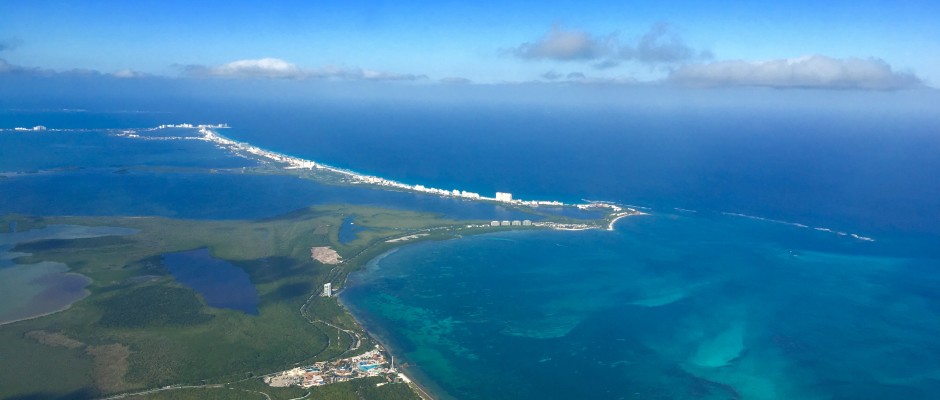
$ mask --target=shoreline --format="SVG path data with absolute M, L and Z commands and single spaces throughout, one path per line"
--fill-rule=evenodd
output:
M 619 220 L 627 217 L 636 216 L 651 215 L 645 212 L 639 211 L 634 211 L 636 212 L 619 215 L 611 220 L 608 226 L 607 231 L 614 231 L 615 225 Z
M 296 175 L 334 184 L 367 185 L 376 189 L 407 192 L 495 204 L 537 212 L 539 206 L 573 208 L 584 210 L 603 210 L 604 217 L 572 221 L 566 217 L 559 217 L 558 222 L 539 222 L 529 225 L 556 230 L 575 231 L 597 229 L 613 230 L 614 223 L 623 217 L 646 214 L 635 209 L 622 207 L 612 202 L 586 200 L 581 204 L 569 204 L 558 201 L 543 201 L 513 199 L 509 193 L 497 193 L 497 197 L 487 197 L 474 193 L 455 189 L 451 191 L 429 187 L 420 184 L 410 185 L 400 182 L 332 166 L 266 149 L 220 135 L 214 130 L 228 128 L 226 124 L 208 125 L 179 124 L 140 129 L 111 130 L 111 135 L 140 140 L 195 140 L 208 142 L 233 155 L 255 161 L 263 168 L 268 168 L 284 173 Z M 436 387 L 430 377 L 415 366 L 412 371 L 407 372 L 398 367 L 393 370 L 412 390 L 416 395 L 426 400 L 433 400 L 451 397 L 445 393 L 443 388 L 438 390 L 444 394 L 435 394 L 429 387 Z M 336 301 L 371 340 L 382 347 L 389 354 L 405 361 L 406 357 L 388 344 L 387 340 L 373 330 L 367 329 L 364 320 L 344 298 L 342 291 L 336 296 Z M 396 242 L 393 248 L 367 261 L 357 273 L 367 273 L 370 266 L 377 265 L 382 259 L 398 250 L 401 246 L 424 242 L 420 240 Z M 196 131 L 198 135 L 186 136 L 149 137 L 138 133 L 159 131 L 163 129 L 187 129 Z M 521 221 L 498 221 L 502 227 L 521 226 Z M 345 292 L 349 273 L 342 284 Z M 314 175 L 305 174 L 300 171 L 311 171 Z
M 117 136 L 148 140 L 203 140 L 214 144 L 239 156 L 246 157 L 254 156 L 273 163 L 286 164 L 284 169 L 293 170 L 326 171 L 351 180 L 346 183 L 373 185 L 381 188 L 403 190 L 411 192 L 436 195 L 474 201 L 479 201 L 510 205 L 535 207 L 543 206 L 578 207 L 611 204 L 606 202 L 588 202 L 584 204 L 569 204 L 555 200 L 531 200 L 513 199 L 510 193 L 502 193 L 509 198 L 501 198 L 499 192 L 493 197 L 484 196 L 477 193 L 457 189 L 449 190 L 430 187 L 420 184 L 412 185 L 397 181 L 337 167 L 259 147 L 246 142 L 238 141 L 219 134 L 213 129 L 226 129 L 231 127 L 224 123 L 215 125 L 207 124 L 196 125 L 192 124 L 162 125 L 153 128 L 120 130 Z M 196 129 L 200 137 L 185 138 L 167 137 L 151 138 L 139 135 L 138 131 L 154 131 L 163 129 Z
M 342 309 L 351 316 L 355 324 L 357 324 L 365 335 L 385 349 L 388 354 L 395 354 L 402 362 L 406 360 L 401 353 L 392 347 L 388 346 L 388 341 L 381 336 L 367 328 L 363 321 L 357 313 L 353 312 L 354 307 L 350 307 L 348 302 L 343 299 L 342 292 L 336 298 Z M 420 373 L 421 369 L 417 366 L 409 367 L 415 372 L 404 372 L 402 368 L 396 368 L 394 372 L 405 380 L 418 396 L 427 399 L 437 399 L 427 387 L 428 382 L 433 383 L 433 379 L 429 379 L 426 374 Z M 355 271 L 356 274 L 369 274 L 371 265 L 378 267 L 380 263 L 386 256 L 390 255 L 400 249 L 402 245 L 415 244 L 412 242 L 405 242 L 401 243 L 395 243 L 395 247 L 369 260 L 364 264 L 362 269 Z M 610 215 L 614 217 L 609 220 L 606 227 L 608 231 L 614 231 L 617 223 L 621 219 L 628 216 L 639 215 L 650 215 L 641 211 L 634 214 L 622 215 Z M 62 310 L 53 311 L 49 313 L 27 318 L 25 319 L 30 319 L 37 318 L 67 310 L 71 304 Z M 396 190 L 396 188 L 382 186 L 376 184 L 371 186 L 379 190 Z M 347 287 L 346 281 L 349 278 L 348 273 L 342 285 L 344 292 Z M 582 229 L 558 228 L 552 228 L 556 230 L 584 230 Z M 601 222 L 593 229 L 603 229 L 603 222 Z M 288 167 L 277 166 L 278 170 L 285 169 L 289 171 L 292 168 Z M 0 324 L 1 327 L 6 324 L 18 322 L 23 320 L 17 320 Z M 823 228 L 813 228 L 822 231 L 830 232 L 830 230 Z M 419 381 L 415 379 L 416 376 L 420 378 L 420 381 L 424 381 L 426 385 L 422 385 Z M 334 172 L 345 171 L 341 169 L 329 169 Z M 358 176 L 367 176 L 357 174 L 351 171 L 347 171 L 351 174 Z M 480 199 L 470 199 L 468 198 L 464 200 L 489 201 Z M 792 224 L 803 229 L 808 227 Z M 561 207 L 572 207 L 566 204 Z M 747 217 L 743 215 L 737 215 L 735 216 Z M 637 207 L 647 210 L 647 208 Z M 227 149 L 222 148 L 223 152 Z M 751 218 L 757 219 L 756 217 L 748 217 Z M 360 281 L 355 279 L 354 282 Z
M 574 231 L 594 229 L 605 229 L 604 221 L 614 215 L 614 221 L 623 216 L 647 214 L 632 207 L 618 205 L 614 202 L 582 199 L 583 203 L 578 204 L 552 200 L 525 200 L 513 198 L 511 193 L 496 192 L 495 197 L 482 196 L 478 193 L 458 189 L 448 190 L 430 187 L 420 184 L 412 185 L 393 180 L 336 167 L 310 160 L 262 148 L 247 142 L 238 141 L 220 134 L 215 130 L 231 128 L 228 124 L 185 124 L 166 124 L 151 128 L 112 130 L 111 134 L 120 137 L 144 140 L 198 140 L 211 143 L 236 156 L 257 161 L 264 165 L 274 164 L 275 169 L 281 171 L 311 171 L 313 176 L 297 175 L 303 177 L 330 184 L 367 185 L 381 190 L 402 191 L 470 201 L 476 201 L 503 205 L 510 207 L 529 208 L 531 213 L 540 215 L 536 210 L 541 206 L 551 207 L 574 208 L 584 211 L 594 209 L 605 209 L 607 215 L 590 223 L 538 222 L 531 224 L 553 229 Z M 197 136 L 175 137 L 157 137 L 141 136 L 139 132 L 152 132 L 165 129 L 185 129 L 196 130 Z M 331 175 L 317 177 L 317 172 L 324 172 Z M 613 223 L 607 223 L 606 230 L 613 230 Z M 493 221 L 503 225 L 512 221 Z M 339 182 L 328 182 L 331 177 Z
M 8 321 L 0 321 L 0 326 L 3 326 L 20 322 L 26 321 L 43 317 L 59 313 L 70 309 L 73 305 L 79 301 L 83 300 L 89 296 L 92 292 L 87 289 L 83 289 L 84 292 L 82 297 L 76 300 L 71 302 L 67 305 L 59 309 L 47 312 L 40 314 Z M 73 274 L 83 276 L 85 276 L 77 273 L 66 272 L 69 274 Z
M 346 313 L 350 315 L 356 323 L 371 340 L 385 350 L 385 352 L 394 358 L 407 361 L 405 357 L 393 347 L 388 345 L 388 341 L 383 338 L 373 331 L 368 330 L 360 317 L 353 311 L 356 307 L 351 307 L 348 302 L 343 299 L 343 293 L 347 289 L 344 287 L 343 291 L 335 296 L 338 303 Z M 414 376 L 407 373 L 396 367 L 393 372 L 410 386 L 417 396 L 425 400 L 437 400 L 441 399 L 440 395 L 436 396 L 428 388 L 426 384 L 422 385 Z M 399 248 L 396 248 L 384 254 L 393 252 Z M 360 274 L 365 271 L 359 271 Z
M 368 274 L 380 268 L 380 262 L 388 256 L 397 252 L 405 246 L 418 244 L 426 241 L 420 240 L 414 242 L 402 242 L 388 250 L 379 254 L 365 262 L 361 268 L 347 273 L 342 283 L 342 290 L 335 295 L 336 300 L 343 310 L 351 316 L 354 321 L 362 330 L 365 335 L 376 344 L 385 350 L 388 355 L 401 361 L 408 361 L 407 357 L 394 347 L 389 345 L 389 341 L 373 330 L 369 329 L 363 318 L 356 312 L 357 308 L 351 305 L 345 298 L 346 291 L 357 284 L 363 278 L 356 278 L 350 279 L 350 276 Z M 428 381 L 434 382 L 427 374 L 423 373 L 416 367 L 415 374 L 409 374 L 397 366 L 393 372 L 409 385 L 417 396 L 424 400 L 437 400 L 454 398 L 448 395 L 442 395 L 429 389 L 430 385 Z M 609 223 L 606 230 L 613 231 L 615 223 L 621 219 L 628 217 L 646 215 L 651 214 L 634 209 L 630 209 L 630 211 L 617 214 Z M 550 230 L 569 231 L 581 231 L 593 229 L 603 229 L 602 226 L 580 228 L 554 227 Z M 424 384 L 420 383 L 423 378 Z
M 422 239 L 418 241 L 409 243 L 404 242 L 366 261 L 362 268 L 346 274 L 342 284 L 342 289 L 335 297 L 337 302 L 342 308 L 347 313 L 352 317 L 355 322 L 372 341 L 380 346 L 391 356 L 407 362 L 407 358 L 393 347 L 388 345 L 388 341 L 373 330 L 371 332 L 360 316 L 355 311 L 357 309 L 347 302 L 344 297 L 345 292 L 349 288 L 350 276 L 355 275 L 363 275 L 372 272 L 380 267 L 379 263 L 388 256 L 397 252 L 403 247 L 424 242 Z M 441 399 L 441 395 L 435 395 L 428 387 L 427 382 L 423 385 L 412 375 L 407 374 L 399 368 L 395 368 L 394 372 L 413 388 L 411 389 L 420 397 L 425 400 L 437 400 Z M 354 283 L 358 280 L 354 278 L 352 281 Z

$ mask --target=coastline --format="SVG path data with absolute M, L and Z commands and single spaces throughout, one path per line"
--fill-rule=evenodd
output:
M 68 310 L 76 303 L 88 297 L 91 293 L 86 287 L 83 291 L 83 296 L 58 309 L 35 315 L 12 320 L 8 321 L 0 321 L 0 326 L 3 326 L 20 322 L 39 318 L 59 313 Z M 65 274 L 72 274 L 81 276 L 85 276 L 77 273 L 68 272 Z
M 375 343 L 381 347 L 390 355 L 399 361 L 407 361 L 403 354 L 388 344 L 388 341 L 374 331 L 369 330 L 361 317 L 349 303 L 345 300 L 343 294 L 345 290 L 336 295 L 337 302 L 353 319 L 362 329 L 365 334 Z M 445 398 L 439 394 L 434 394 L 428 387 L 427 383 L 423 384 L 417 379 L 415 374 L 409 374 L 396 367 L 394 371 L 404 382 L 410 386 L 417 396 L 425 400 L 439 400 Z M 377 257 L 373 260 L 379 259 L 385 255 L 390 254 L 399 248 L 396 248 Z M 423 374 L 416 374 L 422 376 L 422 379 L 431 380 Z M 365 271 L 360 271 L 357 273 L 365 273 Z
M 354 292 L 349 292 L 352 297 L 338 296 L 335 300 L 341 307 L 340 311 L 347 313 L 352 319 L 352 323 L 357 324 L 366 336 L 383 347 L 388 354 L 394 354 L 399 362 L 403 363 L 407 360 L 401 350 L 410 350 L 409 346 L 389 347 L 390 342 L 387 338 L 401 338 L 397 334 L 398 330 L 387 326 L 383 328 L 383 324 L 377 323 L 373 313 L 364 312 L 366 307 L 354 309 L 350 307 L 351 299 L 355 300 Z M 405 379 L 420 398 L 438 398 L 427 388 L 433 388 L 435 383 L 449 382 L 445 380 L 436 381 L 427 377 L 427 372 L 434 373 L 437 377 L 437 369 L 423 365 L 419 366 L 413 365 L 407 368 L 399 368 L 394 372 Z M 368 266 L 374 262 L 379 269 L 381 264 L 388 265 L 383 259 L 402 248 L 397 243 L 395 247 L 386 252 L 367 260 L 363 268 L 354 273 L 368 275 L 376 272 Z M 631 221 L 623 228 L 617 228 L 620 219 L 626 216 L 610 215 L 606 223 L 602 219 L 598 225 L 605 225 L 608 230 L 617 230 L 621 232 L 632 232 L 636 225 Z M 370 186 L 369 189 L 382 190 L 395 190 L 378 186 Z M 362 282 L 359 278 L 349 279 L 356 284 Z M 820 231 L 829 232 L 826 228 L 813 228 Z M 805 226 L 792 224 L 798 228 L 808 228 Z M 210 147 L 210 143 L 202 143 L 203 146 Z M 408 343 L 399 339 L 398 343 Z M 442 395 L 446 391 L 438 390 Z M 341 287 L 346 288 L 345 281 Z M 363 322 L 370 322 L 368 326 Z M 280 171 L 283 167 L 277 166 Z M 218 149 L 224 153 L 224 149 Z M 365 278 L 370 280 L 375 278 Z
M 397 252 L 403 247 L 423 242 L 423 241 L 407 243 L 402 243 L 366 261 L 361 269 L 347 273 L 342 284 L 342 290 L 335 297 L 338 303 L 353 319 L 356 323 L 373 342 L 384 348 L 387 353 L 400 361 L 408 361 L 406 357 L 394 347 L 389 345 L 389 341 L 373 330 L 368 330 L 368 325 L 364 323 L 362 315 L 356 312 L 356 308 L 346 301 L 345 296 L 346 291 L 350 286 L 350 276 L 370 274 L 380 267 L 379 263 L 388 256 Z M 409 374 L 397 368 L 393 371 L 412 387 L 413 391 L 424 400 L 439 400 L 445 397 L 434 393 L 426 382 L 422 385 L 421 380 L 431 380 L 424 374 Z M 355 287 L 358 278 L 354 277 L 351 281 Z
M 566 207 L 588 210 L 602 210 L 602 216 L 590 220 L 566 217 L 550 218 L 548 222 L 526 222 L 534 227 L 569 231 L 613 229 L 615 222 L 626 216 L 646 214 L 631 208 L 625 208 L 610 202 L 588 201 L 583 204 L 568 204 L 557 201 L 540 201 L 485 197 L 464 191 L 429 188 L 422 185 L 410 185 L 374 176 L 367 175 L 264 149 L 251 144 L 230 139 L 216 133 L 213 129 L 227 128 L 227 125 L 198 125 L 182 124 L 175 126 L 163 126 L 148 129 L 111 131 L 117 136 L 145 140 L 198 140 L 210 143 L 237 156 L 260 162 L 262 173 L 273 170 L 283 174 L 289 174 L 316 180 L 329 180 L 331 184 L 367 185 L 380 190 L 403 191 L 466 200 L 498 204 L 517 209 L 537 212 L 539 206 Z M 428 400 L 453 398 L 442 389 L 430 390 L 438 387 L 429 376 L 421 371 L 419 367 L 411 366 L 407 372 L 398 367 L 394 370 L 412 389 L 419 397 Z M 347 284 L 344 280 L 343 291 L 337 294 L 336 301 L 370 339 L 384 348 L 387 353 L 404 362 L 407 358 L 395 348 L 388 345 L 389 341 L 374 330 L 368 330 L 363 313 L 357 314 L 343 295 Z M 137 132 L 158 130 L 168 128 L 197 129 L 198 136 L 149 137 L 138 135 Z M 403 245 L 424 242 L 420 239 L 415 241 L 402 241 L 389 250 L 367 261 L 357 273 L 368 273 L 370 267 L 376 266 L 385 257 L 396 251 Z M 522 221 L 498 221 L 501 227 L 514 230 L 516 226 L 522 226 Z M 474 227 L 485 228 L 495 225 L 480 225 Z
M 607 231 L 613 231 L 615 227 L 616 222 L 617 222 L 621 219 L 632 216 L 651 215 L 648 213 L 640 211 L 636 211 L 636 212 L 619 215 L 612 219 L 608 225 Z
M 230 127 L 226 124 L 201 124 L 197 125 L 185 123 L 173 125 L 162 125 L 153 128 L 120 130 L 115 135 L 129 138 L 149 140 L 200 140 L 212 143 L 238 156 L 249 158 L 256 157 L 266 162 L 286 165 L 282 168 L 289 170 L 305 170 L 331 173 L 348 180 L 346 183 L 372 185 L 387 189 L 398 190 L 457 198 L 474 201 L 494 202 L 501 204 L 536 207 L 541 206 L 564 206 L 573 207 L 596 206 L 613 206 L 605 202 L 588 202 L 584 204 L 568 204 L 555 200 L 529 200 L 515 199 L 508 193 L 501 194 L 509 197 L 500 197 L 501 193 L 496 192 L 496 197 L 487 197 L 474 192 L 456 189 L 450 190 L 430 187 L 420 184 L 412 185 L 376 176 L 365 174 L 262 148 L 248 143 L 235 140 L 219 134 L 215 129 L 226 129 Z M 142 131 L 156 131 L 163 129 L 196 129 L 200 137 L 150 137 L 138 135 Z
M 0 321 L 0 326 L 3 326 L 25 321 L 31 320 L 55 314 L 65 311 L 71 308 L 73 303 L 66 306 L 60 309 L 32 316 L 17 319 L 8 321 Z
M 616 220 L 623 216 L 647 214 L 631 207 L 619 205 L 613 202 L 582 199 L 583 204 L 567 203 L 556 200 L 525 200 L 514 198 L 511 193 L 496 192 L 494 197 L 483 196 L 478 193 L 458 189 L 448 190 L 430 187 L 420 184 L 412 185 L 389 179 L 357 172 L 262 148 L 247 142 L 238 141 L 219 134 L 216 130 L 230 128 L 228 124 L 184 124 L 171 125 L 166 124 L 151 128 L 112 130 L 111 134 L 120 137 L 143 140 L 196 140 L 208 142 L 236 156 L 257 161 L 263 166 L 280 171 L 294 171 L 297 176 L 329 184 L 363 185 L 382 190 L 401 191 L 472 201 L 500 204 L 508 207 L 527 208 L 531 214 L 542 215 L 537 211 L 540 206 L 576 208 L 583 211 L 601 209 L 608 213 L 603 218 L 595 219 L 589 224 L 586 220 L 572 223 L 564 219 L 553 222 L 528 222 L 532 225 L 558 230 L 575 231 L 593 229 L 602 229 L 613 230 L 613 223 L 607 220 L 612 217 Z M 143 132 L 153 132 L 164 129 L 188 129 L 197 131 L 197 136 L 148 136 L 139 134 Z M 491 221 L 503 227 L 517 222 L 521 226 L 524 221 L 504 221 Z

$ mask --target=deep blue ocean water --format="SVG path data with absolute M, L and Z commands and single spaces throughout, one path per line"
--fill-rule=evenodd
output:
M 344 302 L 409 364 L 406 370 L 439 394 L 471 399 L 525 398 L 802 399 L 931 399 L 940 397 L 940 183 L 940 139 L 937 115 L 894 116 L 875 113 L 815 110 L 693 109 L 599 109 L 523 106 L 303 103 L 209 105 L 184 109 L 165 106 L 158 113 L 0 112 L 0 127 L 43 125 L 66 128 L 138 127 L 180 122 L 232 124 L 226 135 L 267 148 L 405 182 L 491 193 L 499 189 L 526 198 L 607 200 L 650 207 L 652 215 L 621 220 L 614 231 L 504 233 L 407 246 L 377 261 L 343 293 Z M 343 202 L 429 210 L 461 218 L 511 219 L 493 206 L 401 193 L 329 187 L 292 178 L 138 168 L 134 166 L 196 167 L 234 162 L 201 147 L 148 147 L 152 142 L 128 143 L 123 139 L 72 137 L 57 147 L 0 133 L 0 172 L 82 167 L 0 179 L 0 213 L 162 215 L 192 218 L 260 218 L 315 204 Z M 812 228 L 816 227 L 871 237 L 874 243 Z M 765 220 L 729 215 L 720 212 L 743 213 Z
M 481 192 L 509 191 L 522 198 L 546 198 L 574 202 L 584 198 L 616 201 L 653 207 L 735 212 L 809 224 L 831 225 L 873 233 L 898 231 L 940 234 L 940 188 L 935 179 L 940 173 L 939 115 L 887 116 L 881 114 L 786 110 L 653 110 L 532 107 L 404 105 L 369 104 L 360 106 L 286 105 L 268 110 L 262 120 L 245 112 L 226 120 L 234 124 L 233 137 L 343 167 L 413 183 Z

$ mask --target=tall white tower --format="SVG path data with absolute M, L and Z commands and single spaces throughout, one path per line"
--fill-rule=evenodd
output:
M 323 289 L 322 296 L 325 297 L 331 297 L 332 295 L 332 290 L 331 283 L 328 282 L 323 285 Z

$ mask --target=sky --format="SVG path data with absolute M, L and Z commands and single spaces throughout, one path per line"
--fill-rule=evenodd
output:
M 898 90 L 940 86 L 940 1 L 785 1 L 768 3 L 728 1 L 595 2 L 550 0 L 537 3 L 492 1 L 458 2 L 373 1 L 285 1 L 274 3 L 221 1 L 83 1 L 3 0 L 0 4 L 0 75 L 102 74 L 119 78 L 252 79 L 402 81 L 423 84 L 509 84 L 527 82 L 580 82 L 604 85 L 668 84 L 692 87 L 738 86 L 805 89 Z

